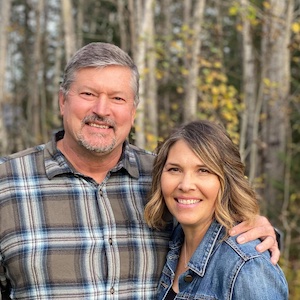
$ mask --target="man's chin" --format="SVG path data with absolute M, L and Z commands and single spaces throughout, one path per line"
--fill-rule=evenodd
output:
M 90 143 L 86 141 L 79 141 L 81 145 L 82 146 L 87 150 L 96 153 L 103 154 L 110 153 L 114 148 L 114 144 L 104 145 L 106 144 L 100 144 L 102 145 Z

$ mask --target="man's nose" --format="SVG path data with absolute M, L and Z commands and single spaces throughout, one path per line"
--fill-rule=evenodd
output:
M 100 116 L 106 116 L 110 114 L 110 103 L 109 98 L 105 93 L 101 93 L 94 103 L 93 108 L 93 113 L 94 113 Z

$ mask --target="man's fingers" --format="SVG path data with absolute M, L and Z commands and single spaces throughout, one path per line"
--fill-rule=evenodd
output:
M 230 235 L 234 236 L 235 235 L 239 234 L 241 229 L 242 234 L 237 237 L 237 242 L 242 244 L 247 242 L 252 241 L 256 239 L 264 239 L 269 236 L 269 237 L 273 238 L 273 242 L 276 239 L 275 232 L 273 228 L 272 227 L 268 228 L 263 226 L 259 227 L 257 227 L 248 229 L 248 231 L 244 232 L 244 229 L 247 227 L 240 228 L 239 227 L 237 231 L 234 226 L 233 230 L 231 230 Z M 273 245 L 272 243 L 271 247 Z
M 280 251 L 278 247 L 278 244 L 276 240 L 273 236 L 267 236 L 261 243 L 256 246 L 256 250 L 260 252 L 263 252 L 267 250 L 270 250 L 271 254 L 271 261 L 275 266 L 278 261 L 280 256 Z
M 263 239 L 261 243 L 256 246 L 257 251 L 262 252 L 263 252 L 270 249 L 270 252 L 273 247 L 276 248 L 277 247 L 277 243 L 276 239 L 272 236 L 267 236 L 267 237 Z
M 230 231 L 230 235 L 233 236 L 238 235 L 237 240 L 238 243 L 242 244 L 256 239 L 260 239 L 261 243 L 256 246 L 257 251 L 262 252 L 269 250 L 271 253 L 271 262 L 275 265 L 278 261 L 280 256 L 280 252 L 276 238 L 275 230 L 268 220 L 268 219 L 262 216 L 257 216 L 254 222 L 254 226 L 249 224 L 245 222 L 241 222 L 241 223 L 233 227 Z
M 267 219 L 266 218 L 262 216 L 258 216 L 255 221 L 255 226 L 249 224 L 245 222 L 241 222 L 241 223 L 233 227 L 230 231 L 230 235 L 233 236 L 240 234 L 240 235 L 237 239 L 238 243 L 245 243 L 259 238 L 260 239 L 264 239 L 268 236 L 269 236 L 273 237 L 275 241 L 276 239 L 276 235 L 274 229 Z

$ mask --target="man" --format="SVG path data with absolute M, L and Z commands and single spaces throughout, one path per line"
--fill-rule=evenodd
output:
M 75 54 L 66 67 L 59 95 L 60 112 L 63 118 L 64 131 L 58 132 L 52 141 L 4 158 L 0 168 L 0 256 L 2 265 L 11 284 L 11 299 L 153 299 L 167 250 L 172 226 L 163 231 L 150 230 L 144 221 L 143 212 L 151 180 L 151 171 L 154 155 L 129 144 L 126 139 L 133 124 L 138 102 L 138 70 L 129 56 L 116 46 L 104 43 L 91 43 L 81 49 Z M 274 261 L 278 261 L 279 251 L 274 242 L 274 229 L 264 217 L 258 217 L 256 227 L 244 235 L 244 242 L 257 237 L 266 238 L 260 246 L 262 251 L 271 247 Z M 247 230 L 244 224 L 240 224 L 232 234 Z

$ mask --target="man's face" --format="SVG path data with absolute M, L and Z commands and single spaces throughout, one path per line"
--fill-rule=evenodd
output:
M 59 97 L 60 107 L 60 111 L 63 118 L 65 133 L 64 139 L 75 152 L 78 147 L 83 148 L 93 153 L 106 154 L 116 151 L 121 152 L 123 143 L 127 137 L 133 124 L 136 110 L 134 103 L 134 94 L 131 83 L 132 74 L 130 69 L 122 66 L 110 66 L 103 68 L 85 68 L 80 70 L 75 74 L 75 78 L 66 97 L 61 92 Z

